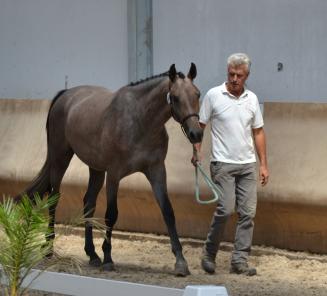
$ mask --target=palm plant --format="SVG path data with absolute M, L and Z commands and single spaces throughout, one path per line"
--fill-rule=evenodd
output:
M 59 265 L 61 267 L 77 269 L 81 272 L 80 268 L 82 264 L 77 258 L 70 256 L 68 257 L 54 252 L 55 256 L 50 260 L 45 260 L 46 256 L 53 252 L 53 240 L 49 240 L 50 232 L 48 227 L 49 221 L 48 211 L 49 207 L 57 202 L 58 195 L 48 197 L 47 199 L 41 199 L 39 195 L 35 194 L 32 200 L 26 195 L 22 197 L 21 201 L 17 203 L 11 198 L 5 198 L 0 204 L 0 280 L 1 278 L 1 268 L 6 279 L 8 288 L 5 288 L 6 295 L 13 296 L 23 295 L 28 287 L 23 288 L 22 284 L 24 280 L 30 273 L 32 269 L 39 265 L 41 272 L 51 267 Z M 96 218 L 84 218 L 89 215 L 81 212 L 75 215 L 66 225 L 64 235 L 70 234 L 71 230 L 75 227 L 85 224 L 91 224 L 106 238 L 107 227 Z
M 2 266 L 2 270 L 8 281 L 8 288 L 6 288 L 6 294 L 11 296 L 22 295 L 25 289 L 22 288 L 22 283 L 33 267 L 40 263 L 44 258 L 52 249 L 52 242 L 47 239 L 50 234 L 48 227 L 48 216 L 47 211 L 50 205 L 56 202 L 57 197 L 53 196 L 43 200 L 36 194 L 32 202 L 27 196 L 24 195 L 20 203 L 15 203 L 13 199 L 6 197 L 0 205 L 0 263 Z

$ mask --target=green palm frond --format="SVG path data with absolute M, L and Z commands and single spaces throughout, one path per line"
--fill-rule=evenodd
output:
M 48 227 L 49 221 L 48 211 L 50 206 L 55 205 L 58 201 L 58 195 L 42 199 L 36 193 L 32 200 L 27 196 L 23 196 L 19 204 L 10 198 L 4 198 L 2 203 L 0 203 L 0 262 L 2 269 L 0 276 L 4 274 L 8 281 L 8 288 L 5 295 L 15 296 L 22 295 L 27 288 L 23 289 L 22 284 L 33 268 L 40 266 L 42 271 L 59 265 L 64 266 L 65 270 L 70 269 L 74 270 L 78 269 L 81 274 L 82 263 L 77 259 L 70 256 L 65 256 L 55 253 L 51 260 L 45 258 L 53 249 L 53 240 L 49 239 L 51 233 Z M 81 211 L 68 222 L 67 231 L 71 230 L 77 226 L 81 226 L 85 224 L 90 224 L 101 233 L 105 237 L 108 229 L 99 219 L 93 218 L 86 218 Z
M 57 201 L 58 196 L 53 196 L 43 201 L 37 194 L 32 201 L 26 196 L 23 197 L 20 203 L 15 203 L 13 199 L 6 197 L 0 205 L 0 261 L 3 271 L 9 282 L 10 295 L 19 295 L 22 282 L 33 268 L 50 252 L 52 245 L 47 239 L 49 235 L 48 224 L 49 219 L 47 212 L 48 208 Z

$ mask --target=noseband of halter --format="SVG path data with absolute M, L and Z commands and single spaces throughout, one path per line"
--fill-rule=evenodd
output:
M 187 115 L 181 119 L 177 117 L 176 113 L 175 113 L 173 101 L 171 97 L 170 92 L 168 92 L 167 95 L 167 101 L 171 108 L 171 112 L 172 116 L 176 121 L 180 123 L 181 127 L 182 130 L 185 136 L 187 137 L 184 127 L 184 123 L 190 118 L 193 117 L 197 117 L 199 120 L 199 115 L 196 113 L 192 113 Z

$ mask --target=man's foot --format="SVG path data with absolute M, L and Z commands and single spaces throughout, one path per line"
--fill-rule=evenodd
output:
M 208 273 L 211 274 L 215 273 L 216 263 L 215 265 L 215 260 L 208 256 L 209 255 L 204 255 L 201 260 L 201 265 L 203 270 Z
M 237 264 L 232 264 L 230 269 L 230 273 L 241 274 L 243 274 L 249 276 L 253 276 L 257 274 L 257 272 L 255 268 L 250 268 L 247 263 L 239 263 Z

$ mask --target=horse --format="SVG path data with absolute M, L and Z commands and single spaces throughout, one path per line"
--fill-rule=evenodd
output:
M 136 172 L 142 172 L 150 183 L 156 200 L 159 205 L 169 234 L 172 251 L 176 259 L 174 271 L 177 276 L 185 276 L 189 274 L 188 266 L 183 254 L 176 228 L 174 212 L 168 196 L 167 189 L 165 161 L 168 148 L 168 135 L 164 124 L 172 117 L 180 124 L 185 134 L 191 143 L 196 143 L 202 141 L 203 131 L 199 124 L 198 118 L 200 92 L 193 82 L 197 74 L 196 64 L 191 63 L 188 75 L 176 71 L 175 64 L 171 65 L 168 71 L 128 85 L 121 88 L 114 93 L 102 87 L 83 85 L 60 91 L 51 102 L 46 122 L 47 142 L 47 155 L 43 167 L 24 193 L 32 199 L 35 192 L 42 196 L 49 194 L 59 194 L 60 184 L 74 154 L 89 167 L 89 178 L 87 190 L 83 199 L 84 207 L 84 214 L 86 218 L 93 217 L 95 211 L 97 196 L 106 179 L 107 208 L 105 213 L 106 235 L 102 245 L 103 257 L 103 262 L 96 252 L 93 241 L 93 229 L 91 223 L 85 222 L 85 242 L 84 249 L 89 259 L 89 264 L 93 266 L 101 266 L 105 270 L 110 271 L 116 269 L 111 254 L 112 247 L 111 243 L 112 231 L 118 217 L 117 196 L 120 180 L 125 177 Z M 56 207 L 58 202 L 49 207 L 49 227 L 52 241 L 55 237 L 54 227 Z

